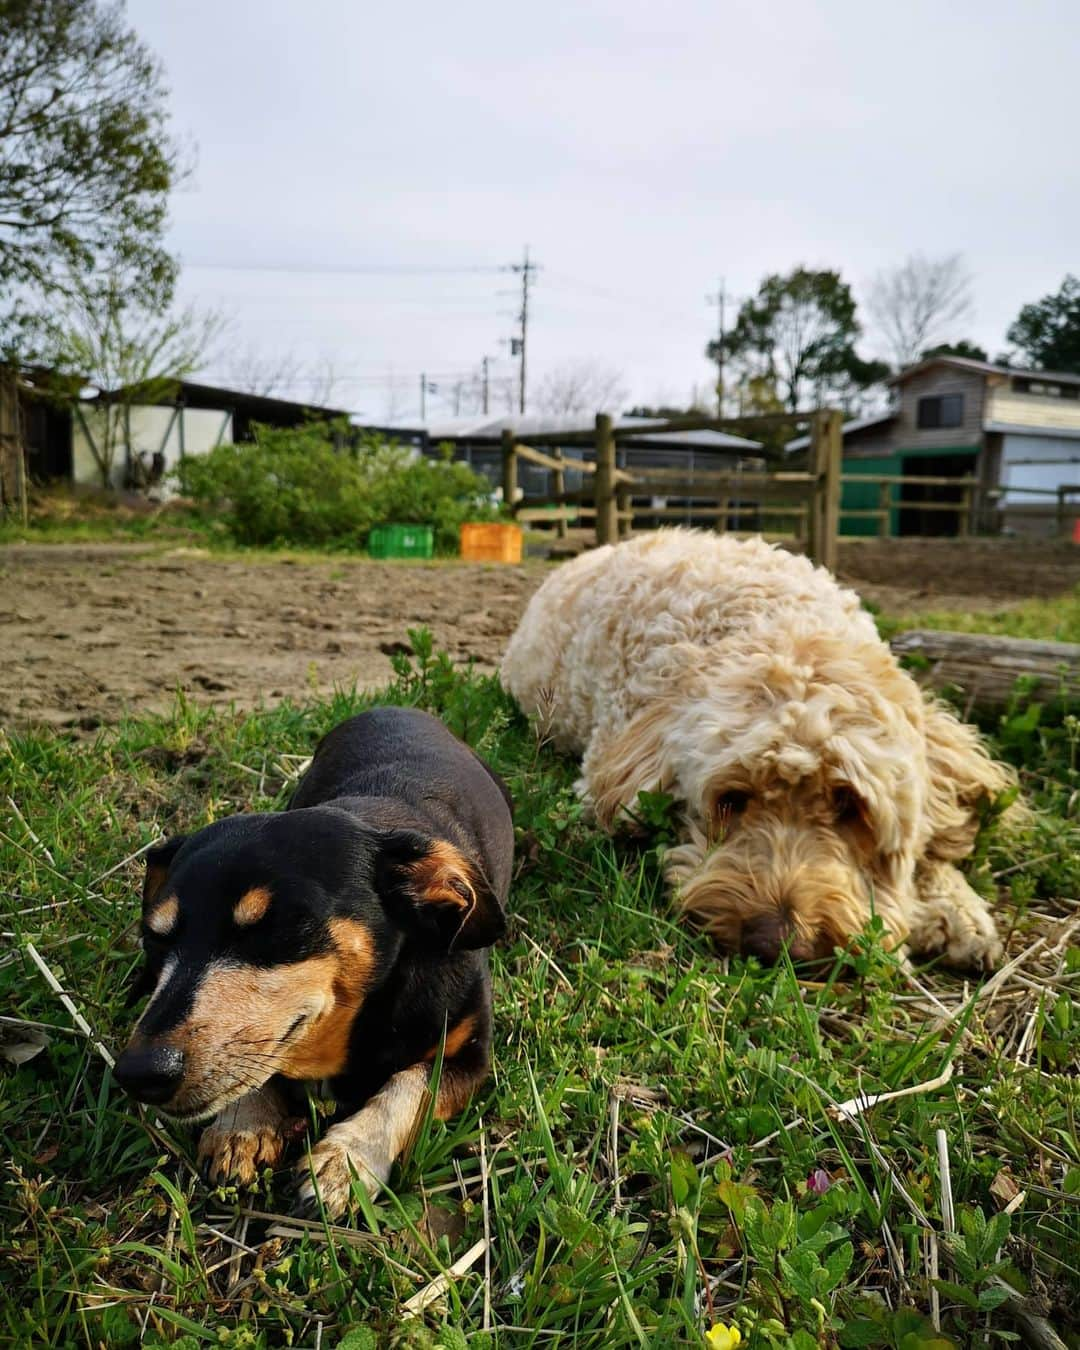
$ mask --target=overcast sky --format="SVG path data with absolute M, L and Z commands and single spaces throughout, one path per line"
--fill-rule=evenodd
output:
M 198 150 L 195 177 L 174 197 L 172 238 L 184 261 L 183 297 L 225 309 L 234 319 L 232 346 L 312 364 L 330 358 L 339 376 L 337 401 L 374 419 L 416 417 L 420 371 L 432 372 L 443 391 L 489 356 L 507 373 L 516 277 L 486 270 L 519 259 L 527 242 L 539 264 L 529 331 L 531 375 L 568 360 L 594 359 L 621 371 L 633 400 L 683 399 L 711 378 L 702 351 L 717 317 L 704 300 L 722 275 L 736 300 L 752 291 L 763 274 L 800 264 L 835 267 L 860 291 L 875 273 L 913 253 L 963 252 L 975 277 L 976 316 L 963 333 L 997 353 L 1020 305 L 1058 287 L 1066 271 L 1080 269 L 1080 188 L 1075 137 L 1080 5 L 1074 0 L 913 0 L 901 5 L 862 0 L 594 0 L 526 5 L 491 0 L 387 5 L 351 0 L 129 0 L 130 19 L 166 66 L 176 131 Z M 428 416 L 453 409 L 432 397 Z M 227 374 L 226 356 L 208 374 Z

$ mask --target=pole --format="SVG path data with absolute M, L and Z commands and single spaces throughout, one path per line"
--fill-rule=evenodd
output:
M 568 535 L 568 526 L 564 515 L 567 505 L 565 501 L 559 500 L 558 507 L 560 513 L 556 525 L 556 534 L 559 539 L 566 539 Z M 564 495 L 566 490 L 565 479 L 565 470 L 558 469 L 553 472 L 555 495 L 561 499 Z M 556 447 L 553 451 L 553 457 L 560 462 L 565 454 L 561 448 Z
M 426 389 L 427 387 L 426 374 L 422 373 L 420 377 L 420 419 L 421 423 L 426 423 Z
M 814 413 L 811 425 L 810 469 L 817 477 L 812 489 L 811 531 L 808 543 L 811 560 L 833 572 L 836 567 L 839 526 L 840 482 L 842 467 L 842 413 L 835 409 L 820 409 Z
M 510 428 L 504 428 L 501 433 L 503 489 L 503 504 L 512 513 L 516 501 L 517 493 L 517 458 L 514 433 Z
M 726 334 L 725 327 L 725 287 L 724 280 L 720 279 L 715 296 L 706 296 L 708 302 L 716 304 L 718 312 L 718 322 L 716 342 L 716 358 L 717 373 L 716 388 L 718 417 L 723 417 L 724 387 L 724 343 Z
M 489 414 L 489 358 L 485 355 L 482 359 L 482 410 L 485 415 Z
M 522 277 L 522 305 L 520 317 L 520 344 L 519 349 L 520 359 L 519 382 L 519 411 L 523 416 L 526 407 L 527 333 L 529 284 L 531 273 L 528 245 L 526 245 L 521 269 Z
M 611 415 L 598 413 L 595 420 L 596 442 L 596 465 L 594 497 L 596 533 L 597 544 L 601 545 L 616 542 L 618 524 L 615 477 L 616 461 L 616 448 Z

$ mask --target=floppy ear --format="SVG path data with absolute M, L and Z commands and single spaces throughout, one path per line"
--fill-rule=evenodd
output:
M 418 831 L 400 830 L 381 835 L 376 866 L 376 887 L 390 916 L 405 930 L 442 950 L 483 948 L 491 945 L 505 933 L 506 920 L 498 900 L 481 869 L 447 840 L 429 838 Z
M 142 897 L 144 912 L 155 903 L 164 888 L 171 863 L 188 836 L 180 835 L 169 839 L 163 844 L 150 850 L 146 855 L 146 869 Z

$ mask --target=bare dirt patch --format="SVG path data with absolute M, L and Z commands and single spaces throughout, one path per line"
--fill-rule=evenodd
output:
M 163 553 L 125 545 L 16 545 L 0 551 L 0 722 L 45 721 L 89 730 L 124 713 L 167 709 L 179 687 L 200 702 L 251 707 L 344 686 L 375 687 L 391 675 L 390 654 L 405 641 L 407 629 L 426 625 L 454 659 L 493 669 L 529 597 L 544 575 L 543 563 L 500 568 L 466 564 L 397 564 L 335 558 L 311 562 L 224 560 L 181 549 Z
M 401 564 L 330 558 L 311 561 L 224 559 L 184 548 L 167 551 L 123 544 L 13 545 L 0 551 L 0 724 L 40 720 L 87 731 L 130 712 L 167 709 L 179 687 L 199 702 L 246 708 L 343 686 L 378 687 L 391 674 L 390 655 L 411 627 L 427 626 L 456 660 L 494 669 L 530 595 L 547 573 L 543 561 L 503 567 L 455 563 Z M 840 577 L 887 611 L 989 609 L 1032 595 L 1053 596 L 1080 583 L 1080 547 L 1015 541 L 868 541 L 841 546 Z

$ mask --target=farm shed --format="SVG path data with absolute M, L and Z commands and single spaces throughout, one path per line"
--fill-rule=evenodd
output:
M 1020 369 L 948 355 L 923 361 L 898 373 L 890 382 L 893 407 L 879 415 L 847 422 L 843 429 L 843 471 L 846 477 L 887 475 L 975 479 L 974 521 L 979 529 L 1050 535 L 1059 527 L 1059 488 L 1080 487 L 1080 375 Z M 957 533 L 960 515 L 922 504 L 962 503 L 963 488 L 940 484 L 929 486 L 905 483 L 890 511 L 890 535 L 936 535 Z M 877 534 L 879 524 L 868 516 L 845 518 L 845 512 L 872 511 L 879 502 L 877 482 L 845 482 L 841 505 L 841 530 L 846 535 Z M 1066 505 L 1080 509 L 1080 491 L 1062 494 Z M 809 443 L 804 436 L 788 443 L 789 452 L 801 450 Z
M 311 418 L 346 418 L 344 410 L 316 407 L 288 400 L 250 394 L 190 381 L 179 381 L 172 396 L 157 403 L 133 404 L 124 417 L 124 428 L 112 472 L 112 487 L 123 488 L 131 485 L 135 464 L 153 465 L 155 455 L 160 472 L 167 472 L 185 455 L 206 453 L 218 444 L 251 440 L 255 423 L 279 427 L 296 426 Z M 20 382 L 22 426 L 30 477 L 36 481 L 67 480 L 78 486 L 100 486 L 100 475 L 91 442 L 100 440 L 109 394 L 102 392 L 73 404 L 60 404 L 47 394 L 51 371 L 28 372 Z
M 648 430 L 665 425 L 661 420 L 627 416 L 615 419 L 615 429 L 634 432 L 631 439 L 620 438 L 617 454 L 618 467 L 633 471 L 648 468 L 679 469 L 691 477 L 695 469 L 723 469 L 755 466 L 761 445 L 756 441 L 712 430 L 663 432 Z M 457 419 L 427 427 L 427 453 L 436 454 L 441 443 L 452 444 L 455 458 L 465 461 L 499 487 L 502 481 L 501 439 L 504 428 L 512 430 L 518 440 L 527 443 L 530 435 L 552 437 L 564 432 L 569 438 L 594 432 L 594 417 L 547 417 L 529 415 Z M 549 471 L 538 466 L 522 462 L 518 478 L 525 500 L 546 495 L 549 487 Z M 581 491 L 583 473 L 570 469 L 564 474 L 567 492 Z M 596 456 L 592 445 L 576 445 L 570 454 L 590 461 Z

